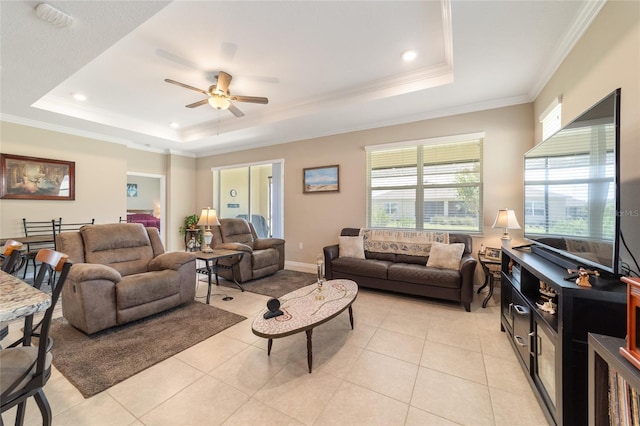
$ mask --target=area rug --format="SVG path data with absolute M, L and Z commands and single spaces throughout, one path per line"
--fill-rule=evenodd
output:
M 254 280 L 248 281 L 241 284 L 245 290 L 250 292 L 278 298 L 292 291 L 316 282 L 316 275 L 314 274 L 289 270 L 280 270 L 272 275 Z M 229 281 L 220 277 L 219 282 L 221 287 L 222 286 L 238 289 L 237 285 L 233 281 Z M 207 282 L 207 275 L 200 275 L 200 282 Z M 215 278 L 212 276 L 212 292 L 215 292 Z
M 53 353 L 53 364 L 81 393 L 86 398 L 93 396 L 155 364 L 168 358 L 216 334 L 247 318 L 197 301 L 153 316 L 88 336 L 72 326 L 62 317 L 52 320 L 50 334 L 54 340 Z

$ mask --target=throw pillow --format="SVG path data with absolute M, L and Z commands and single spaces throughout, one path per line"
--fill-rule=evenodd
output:
M 339 257 L 343 257 L 361 259 L 365 259 L 363 237 L 361 236 L 339 236 Z
M 434 242 L 431 247 L 429 257 L 427 261 L 427 267 L 432 267 L 457 270 L 459 267 L 461 258 L 465 248 L 465 244 L 461 243 L 445 244 Z

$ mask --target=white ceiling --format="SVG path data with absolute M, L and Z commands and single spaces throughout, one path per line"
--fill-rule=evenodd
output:
M 254 1 L 117 1 L 53 1 L 47 2 L 75 18 L 71 26 L 60 28 L 39 19 L 34 12 L 40 1 L 1 1 L 0 116 L 3 120 L 82 135 L 139 148 L 201 156 L 286 142 L 532 101 L 603 5 L 603 1 L 444 1 Z M 184 106 L 204 98 L 202 94 L 163 82 L 166 77 L 206 90 L 220 69 L 232 74 L 231 95 L 268 96 L 270 104 L 235 103 L 246 115 L 239 119 L 227 111 L 214 110 L 208 104 L 191 110 Z M 405 64 L 399 56 L 406 49 L 416 49 L 418 58 Z M 83 93 L 88 99 L 82 103 L 71 98 L 73 93 Z M 181 125 L 177 130 L 170 127 L 171 121 Z

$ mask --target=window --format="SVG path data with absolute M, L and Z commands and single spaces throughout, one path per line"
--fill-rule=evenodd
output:
M 553 100 L 553 101 L 545 110 L 540 116 L 539 120 L 542 125 L 542 140 L 545 140 L 556 132 L 561 129 L 561 120 L 562 102 L 562 98 L 563 97 L 559 96 Z
M 393 144 L 371 146 L 367 147 L 367 226 L 382 228 L 398 228 L 457 231 L 464 232 L 480 232 L 482 205 L 481 157 L 483 134 L 471 134 Z

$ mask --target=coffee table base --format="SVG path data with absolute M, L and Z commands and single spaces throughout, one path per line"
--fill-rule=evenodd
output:
M 307 340 L 307 355 L 308 367 L 309 373 L 312 373 L 313 356 L 312 351 L 312 336 L 313 328 L 312 328 L 305 330 Z M 348 308 L 351 329 L 354 330 L 353 311 L 351 304 Z M 268 341 L 268 345 L 267 351 L 269 357 L 270 355 L 273 343 L 273 339 L 269 337 Z

